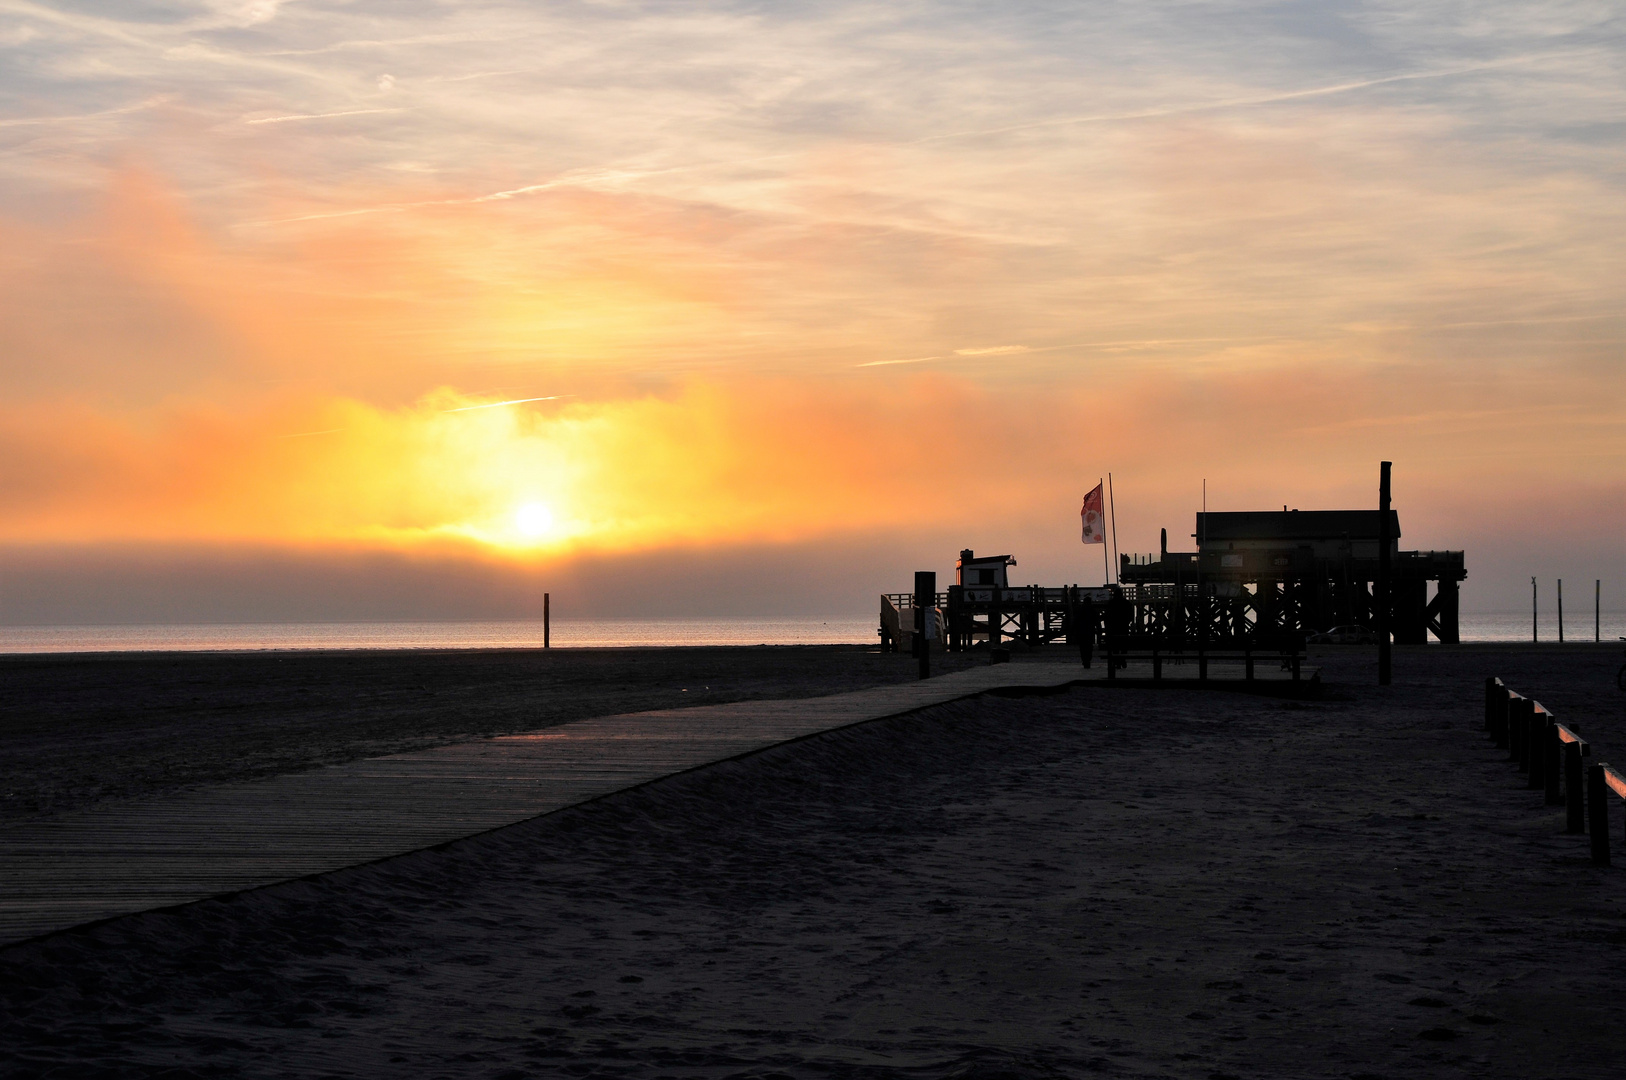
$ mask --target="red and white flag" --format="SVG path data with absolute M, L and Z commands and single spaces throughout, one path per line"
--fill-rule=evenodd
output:
M 1087 544 L 1105 544 L 1102 485 L 1099 485 L 1084 497 L 1081 513 L 1082 521 L 1082 543 Z

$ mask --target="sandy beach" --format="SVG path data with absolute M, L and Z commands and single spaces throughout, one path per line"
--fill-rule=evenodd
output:
M 1293 702 L 1232 692 L 1083 688 L 1053 696 L 976 699 L 820 736 L 434 850 L 168 912 L 139 915 L 0 951 L 0 1065 L 15 1076 L 827 1077 L 1610 1077 L 1626 1031 L 1616 1000 L 1626 941 L 1626 868 L 1600 869 L 1480 730 L 1482 678 L 1495 673 L 1584 729 L 1601 760 L 1626 760 L 1626 714 L 1612 681 L 1618 649 L 1575 646 L 1398 650 L 1394 687 L 1376 688 L 1370 650 L 1325 650 L 1323 697 Z M 505 704 L 462 724 L 424 707 L 381 740 L 451 740 L 533 715 L 532 695 L 516 676 Z M 778 678 L 767 661 L 755 676 L 764 695 L 818 683 L 816 669 Z M 97 774 L 101 799 L 160 786 Z M 326 745 L 364 754 L 373 729 L 360 725 Z M 231 776 L 279 766 L 243 752 Z M 907 657 L 866 662 L 907 677 Z M 655 699 L 671 688 L 632 686 L 615 692 Z M 75 742 L 101 730 L 87 709 Z M 43 711 L 34 738 L 51 739 Z

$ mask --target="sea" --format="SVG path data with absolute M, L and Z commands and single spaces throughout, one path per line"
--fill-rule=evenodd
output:
M 534 648 L 543 644 L 541 621 L 387 622 L 60 626 L 0 626 L 0 654 L 148 651 L 250 651 L 279 650 Z M 854 644 L 878 644 L 877 619 L 873 617 L 768 617 L 553 619 L 550 643 L 557 647 L 718 646 Z M 1530 612 L 1487 612 L 1461 615 L 1462 638 L 1468 642 L 1512 642 L 1533 640 Z M 1594 630 L 1592 611 L 1579 619 L 1567 614 L 1564 631 L 1566 641 L 1593 641 Z M 1607 643 L 1626 635 L 1626 612 L 1604 612 L 1597 633 Z M 1555 614 L 1543 612 L 1534 630 L 1537 641 L 1558 641 L 1559 631 Z

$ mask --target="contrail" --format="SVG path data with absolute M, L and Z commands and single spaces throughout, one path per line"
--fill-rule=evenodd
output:
M 966 130 L 927 136 L 912 140 L 912 145 L 962 138 L 968 138 L 1067 125 L 1129 121 L 1284 102 L 1301 99 L 1340 94 L 1393 83 L 1447 78 L 1484 71 L 1597 52 L 1596 47 L 1557 53 L 1535 54 L 1450 68 L 1373 77 L 1306 89 L 1161 107 L 1118 113 L 1089 114 L 1028 122 L 992 128 Z
M 401 108 L 377 108 L 340 111 L 317 114 L 295 114 L 244 120 L 245 124 L 254 125 L 352 116 L 399 112 L 408 110 Z
M 528 402 L 551 400 L 555 400 L 574 395 L 553 395 L 547 396 L 510 400 L 444 410 L 441 413 L 451 413 L 499 407 Z
M 1083 342 L 1031 347 L 1025 346 L 998 346 L 994 347 L 957 349 L 951 354 L 902 359 L 872 361 L 853 365 L 857 368 L 903 364 L 958 358 L 971 359 L 987 356 L 1021 355 L 1073 349 L 1106 348 L 1128 348 L 1167 345 L 1270 341 L 1280 339 L 1276 334 L 1238 337 L 1209 337 L 1166 339 L 1135 339 Z
M 0 127 L 10 127 L 73 122 L 127 114 L 162 105 L 173 99 L 173 95 L 161 95 L 145 99 L 137 103 L 91 113 L 41 117 L 15 118 L 0 120 Z
M 929 356 L 914 358 L 872 361 L 855 365 L 860 368 L 878 366 L 915 363 L 943 359 L 943 356 Z
M 1596 53 L 1600 50 L 1596 47 L 1521 56 L 1455 67 L 1374 77 L 1297 90 L 1174 105 L 1117 113 L 1088 114 L 922 136 L 901 145 L 914 145 L 1062 126 L 1148 119 L 1276 103 L 1340 94 L 1393 83 L 1448 78 L 1484 71 Z M 538 183 L 475 196 L 387 204 L 243 223 L 241 227 L 263 227 L 375 214 L 401 212 L 434 206 L 469 205 L 505 200 L 564 187 L 575 187 L 750 164 L 793 157 L 798 152 L 792 151 L 650 169 L 577 169 Z M 259 123 L 398 110 L 357 110 L 352 112 L 246 121 Z M 916 362 L 899 360 L 884 363 Z

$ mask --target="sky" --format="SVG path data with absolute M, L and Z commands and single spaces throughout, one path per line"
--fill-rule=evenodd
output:
M 1403 548 L 1467 550 L 1466 608 L 1501 611 L 1528 603 L 1530 576 L 1604 582 L 1605 608 L 1626 605 L 1626 14 L 1614 3 L 617 3 L 0 2 L 0 623 L 532 616 L 544 591 L 580 615 L 861 614 L 924 568 L 949 581 L 959 549 L 1016 554 L 1022 582 L 1099 583 L 1102 549 L 1078 544 L 1079 497 L 1110 471 L 1122 552 L 1186 546 L 1205 486 L 1210 510 L 1375 506 L 1379 460 L 1393 460 Z

